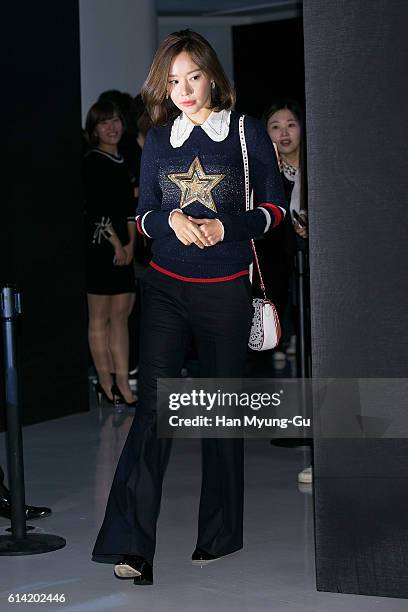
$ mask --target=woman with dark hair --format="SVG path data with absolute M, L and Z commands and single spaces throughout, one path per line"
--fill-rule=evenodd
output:
M 303 113 L 297 102 L 287 99 L 281 99 L 273 102 L 264 114 L 264 120 L 269 136 L 277 148 L 285 193 L 289 206 L 289 214 L 274 236 L 258 243 L 258 249 L 271 295 L 278 307 L 283 331 L 280 344 L 274 352 L 275 362 L 284 361 L 287 355 L 296 354 L 296 342 L 294 313 L 296 301 L 294 297 L 294 278 L 295 256 L 297 250 L 307 251 L 307 207 L 305 181 L 306 177 L 305 162 L 305 143 L 303 125 Z M 285 252 L 286 258 L 281 258 L 277 266 L 273 264 L 278 252 Z
M 288 99 L 283 99 L 273 102 L 264 115 L 264 120 L 270 137 L 277 147 L 280 159 L 284 186 L 289 205 L 294 233 L 304 239 L 308 237 L 307 224 L 299 222 L 299 214 L 305 223 L 307 219 L 307 207 L 305 181 L 306 180 L 304 123 L 302 109 L 296 101 Z
M 306 186 L 306 168 L 304 122 L 302 109 L 296 101 L 288 99 L 281 99 L 273 102 L 264 115 L 264 120 L 268 133 L 278 150 L 285 193 L 289 206 L 289 214 L 281 227 L 281 244 L 274 247 L 284 249 L 287 256 L 285 269 L 281 277 L 283 281 L 282 285 L 287 298 L 282 318 L 282 341 L 275 354 L 278 358 L 286 356 L 282 349 L 289 355 L 296 353 L 296 339 L 298 307 L 299 303 L 295 273 L 295 259 L 296 251 L 308 251 L 308 228 Z M 303 484 L 310 484 L 312 480 L 312 467 L 308 466 L 298 474 L 298 481 Z M 305 294 L 303 302 L 308 305 L 308 299 Z
M 110 402 L 122 402 L 132 405 L 135 400 L 128 381 L 129 342 L 128 337 L 128 317 L 135 299 L 135 283 L 132 263 L 135 237 L 135 206 L 130 179 L 122 156 L 118 154 L 118 145 L 123 132 L 123 119 L 117 106 L 111 101 L 101 101 L 93 105 L 87 114 L 86 131 L 91 147 L 83 161 L 83 178 L 87 231 L 87 292 L 89 316 L 88 336 L 90 349 L 98 376 L 98 383 L 95 388 L 100 403 L 102 396 Z
M 134 584 L 151 584 L 153 580 L 153 560 L 163 478 L 171 447 L 171 439 L 158 439 L 156 432 L 157 379 L 178 377 L 192 338 L 197 349 L 201 377 L 240 377 L 243 373 L 253 312 L 248 272 L 252 257 L 251 239 L 264 233 L 281 221 L 285 213 L 285 201 L 273 146 L 261 122 L 246 116 L 244 126 L 251 182 L 256 194 L 255 209 L 246 212 L 244 167 L 240 139 L 243 121 L 231 108 L 236 97 L 213 49 L 200 34 L 185 30 L 168 36 L 158 49 L 142 91 L 143 97 L 154 127 L 148 133 L 143 151 L 137 224 L 139 232 L 153 239 L 152 260 L 142 282 L 142 310 L 139 373 L 139 407 L 118 464 L 104 519 L 93 553 L 93 560 L 114 563 L 117 578 L 134 578 Z M 197 544 L 192 556 L 193 563 L 203 564 L 243 548 L 243 441 L 239 439 L 203 439 L 202 444 L 202 483 Z

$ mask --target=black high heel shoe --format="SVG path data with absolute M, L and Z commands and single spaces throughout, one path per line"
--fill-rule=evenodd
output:
M 3 485 L 4 492 L 0 495 L 0 516 L 7 519 L 11 520 L 11 496 L 9 490 Z M 25 505 L 25 515 L 27 520 L 29 520 L 46 517 L 52 513 L 51 509 L 47 507 L 42 507 Z
M 127 406 L 128 407 L 134 407 L 138 404 L 136 399 L 130 402 L 126 400 L 115 382 L 112 387 L 112 392 L 114 400 L 115 405 L 119 404 L 123 404 Z
M 112 393 L 113 397 L 109 399 L 109 397 L 104 389 L 99 382 L 97 382 L 94 387 L 95 392 L 97 399 L 98 406 L 100 406 L 102 402 L 102 398 L 104 398 L 108 403 L 113 404 L 114 404 L 113 386 L 112 389 Z

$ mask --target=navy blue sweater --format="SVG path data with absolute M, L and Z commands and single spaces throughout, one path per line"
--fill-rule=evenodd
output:
M 173 148 L 170 142 L 171 124 L 149 130 L 143 150 L 137 216 L 138 231 L 154 239 L 151 265 L 160 271 L 173 277 L 194 282 L 212 282 L 229 280 L 248 273 L 249 266 L 252 261 L 251 239 L 262 235 L 267 228 L 276 226 L 283 218 L 287 207 L 273 145 L 262 123 L 250 117 L 245 116 L 245 136 L 247 145 L 251 186 L 254 191 L 254 210 L 245 211 L 245 189 L 244 170 L 239 135 L 239 114 L 231 112 L 229 133 L 222 142 L 214 142 L 200 126 L 195 126 L 187 140 L 179 148 Z M 201 250 L 194 244 L 187 246 L 181 243 L 168 223 L 169 213 L 176 208 L 181 208 L 183 213 L 195 218 L 218 218 L 224 225 L 224 241 Z M 194 180 L 206 185 L 204 202 L 194 196 Z M 189 189 L 183 189 L 188 183 Z

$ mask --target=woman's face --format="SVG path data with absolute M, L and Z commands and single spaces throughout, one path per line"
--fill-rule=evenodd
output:
M 117 146 L 122 136 L 123 132 L 123 126 L 121 120 L 117 115 L 113 115 L 113 117 L 104 120 L 97 123 L 95 129 L 96 135 L 98 139 L 98 146 L 102 146 L 113 147 Z
M 174 58 L 171 64 L 169 72 L 167 90 L 168 94 L 176 107 L 182 111 L 195 123 L 203 123 L 207 118 L 211 112 L 211 80 L 207 74 L 195 64 L 191 57 L 187 52 L 183 51 Z
M 301 130 L 299 122 L 294 114 L 289 109 L 281 109 L 272 114 L 268 120 L 267 125 L 267 131 L 272 141 L 276 143 L 279 153 L 286 155 L 299 152 L 301 137 Z

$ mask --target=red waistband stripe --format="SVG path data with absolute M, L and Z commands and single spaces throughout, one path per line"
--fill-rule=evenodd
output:
M 162 273 L 176 279 L 189 282 L 198 283 L 208 283 L 223 282 L 233 280 L 240 277 L 249 275 L 249 271 L 245 270 L 238 272 L 228 276 L 211 278 L 200 278 L 188 277 L 180 275 L 165 269 L 158 265 L 153 262 L 150 262 L 150 266 Z

